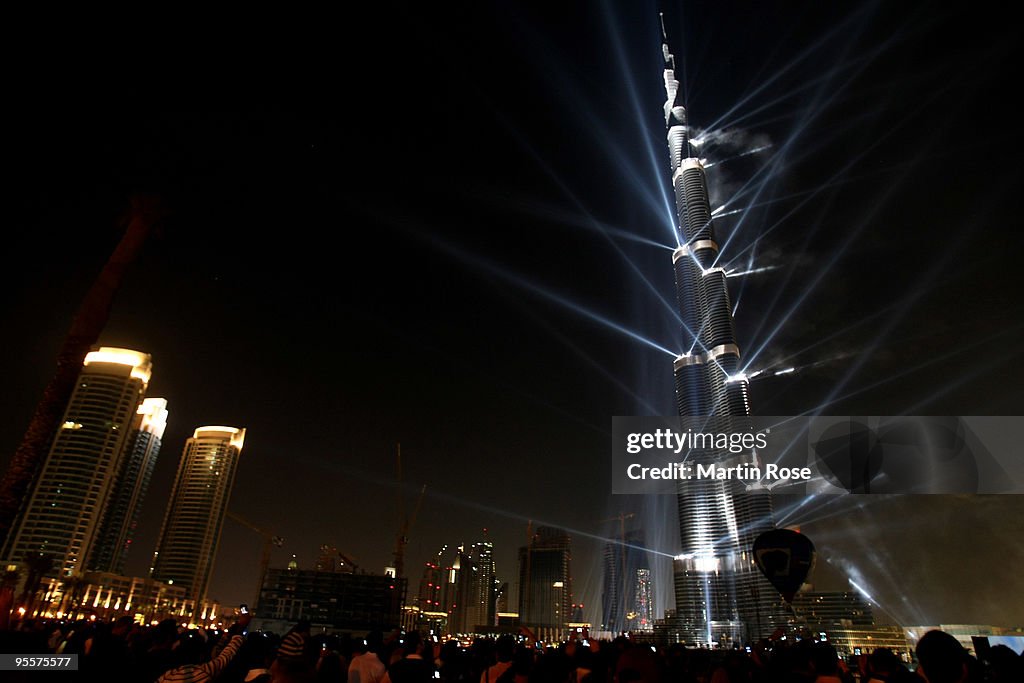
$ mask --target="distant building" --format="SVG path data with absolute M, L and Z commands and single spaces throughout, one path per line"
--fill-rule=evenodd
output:
M 496 615 L 509 612 L 509 586 L 508 582 L 501 582 L 500 580 L 496 580 L 496 594 L 495 603 Z
M 862 654 L 869 654 L 879 648 L 888 648 L 898 655 L 906 663 L 911 662 L 911 647 L 901 626 L 893 625 L 873 625 L 869 626 L 827 627 L 823 629 L 829 642 L 836 648 L 837 653 L 844 656 L 856 656 Z
M 301 619 L 307 619 L 315 625 L 339 631 L 361 631 L 380 630 L 386 632 L 402 625 L 407 579 L 387 576 L 328 572 L 282 568 L 269 568 L 260 595 L 259 605 L 260 619 L 284 622 L 296 622 Z
M 124 576 L 106 572 L 88 572 L 79 576 L 45 579 L 41 585 L 36 613 L 41 617 L 74 620 L 94 618 L 103 621 L 108 621 L 127 616 L 140 624 L 152 624 L 167 618 L 179 619 L 193 612 L 194 605 L 186 600 L 184 587 L 169 585 L 150 578 Z M 199 614 L 213 613 L 211 606 L 200 606 Z
M 652 632 L 654 625 L 654 601 L 652 575 L 650 568 L 636 568 L 634 575 L 631 610 L 626 613 L 626 629 L 631 632 Z
M 151 358 L 148 354 L 126 349 L 102 347 L 87 354 L 59 428 L 17 520 L 6 540 L 2 554 L 9 562 L 21 563 L 29 553 L 47 555 L 53 559 L 52 569 L 46 575 L 63 578 L 80 576 L 91 566 L 93 552 L 102 545 L 101 526 L 120 473 L 126 491 L 137 489 L 121 467 L 127 446 L 133 442 L 133 425 L 152 372 Z M 129 505 L 107 519 L 112 536 L 126 539 L 125 528 L 136 509 Z
M 820 626 L 868 626 L 875 624 L 871 605 L 859 592 L 799 592 L 792 601 L 793 611 L 799 622 Z
M 827 592 L 806 591 L 798 593 L 792 601 L 793 614 L 792 625 L 806 637 L 827 638 L 840 655 L 851 655 L 868 654 L 877 648 L 885 647 L 894 651 L 906 662 L 910 662 L 910 647 L 902 627 L 893 625 L 880 625 L 875 623 L 871 603 L 858 592 L 847 591 Z
M 318 557 L 315 567 L 317 571 L 333 571 L 349 573 L 354 573 L 357 568 L 355 563 L 335 546 L 326 544 L 320 546 Z
M 122 459 L 94 550 L 90 555 L 89 566 L 92 571 L 111 572 L 116 575 L 123 574 L 127 556 L 133 544 L 142 502 L 146 495 L 159 452 L 168 417 L 167 400 L 162 398 L 146 398 L 139 407 L 132 425 L 131 435 Z
M 603 563 L 604 575 L 602 598 L 602 630 L 617 634 L 627 631 L 649 631 L 653 629 L 653 591 L 648 553 L 644 548 L 644 537 L 642 531 L 630 531 L 623 538 L 605 543 Z
M 197 604 L 204 602 L 245 436 L 245 429 L 221 426 L 198 427 L 186 442 L 154 555 L 151 575 L 155 579 L 187 588 L 187 598 Z
M 485 633 L 490 631 L 495 624 L 496 607 L 495 582 L 495 569 L 492 543 L 488 541 L 472 543 L 467 551 L 461 550 L 457 561 L 459 568 L 456 604 L 453 607 L 449 627 L 453 633 Z
M 90 572 L 84 575 L 84 580 L 76 589 L 75 604 L 79 606 L 76 616 L 95 615 L 99 619 L 106 621 L 129 615 L 138 623 L 148 624 L 168 618 L 180 618 L 192 611 L 193 605 L 186 603 L 184 587 L 171 585 L 149 578 L 129 577 L 107 572 Z
M 469 553 L 474 560 L 478 570 L 470 590 L 470 595 L 473 605 L 471 612 L 475 612 L 473 619 L 474 625 L 492 627 L 496 622 L 496 607 L 498 583 L 496 577 L 496 569 L 493 552 L 493 544 L 489 541 L 481 541 L 471 544 Z
M 447 606 L 442 603 L 442 589 L 446 580 L 446 573 L 443 567 L 443 556 L 447 549 L 447 544 L 438 551 L 435 558 L 425 563 L 422 576 L 420 580 L 415 600 L 411 600 L 421 612 L 447 612 Z
M 325 544 L 320 546 L 318 557 L 315 567 L 316 571 L 335 571 L 337 566 L 337 559 L 338 549 L 334 546 Z
M 538 638 L 545 641 L 560 640 L 565 637 L 567 626 L 572 617 L 572 594 L 570 538 L 564 530 L 540 526 L 532 538 L 529 546 L 519 548 L 519 607 L 520 623 L 531 629 Z

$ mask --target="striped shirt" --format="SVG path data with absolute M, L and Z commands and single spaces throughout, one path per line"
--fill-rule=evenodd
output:
M 186 665 L 168 671 L 157 679 L 157 683 L 205 683 L 214 679 L 225 667 L 236 654 L 243 642 L 242 636 L 236 634 L 214 659 L 200 664 Z

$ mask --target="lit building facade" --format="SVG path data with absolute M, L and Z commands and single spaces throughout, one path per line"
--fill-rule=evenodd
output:
M 86 355 L 79 379 L 34 485 L 4 546 L 3 556 L 13 562 L 22 562 L 28 553 L 48 555 L 54 559 L 49 575 L 61 578 L 81 576 L 90 565 L 92 553 L 102 545 L 101 529 L 121 468 L 125 452 L 133 437 L 133 426 L 152 372 L 151 358 L 148 354 L 126 349 L 102 347 Z M 109 518 L 112 525 L 118 526 L 127 520 Z
M 602 630 L 617 634 L 626 631 L 650 631 L 653 627 L 653 592 L 648 554 L 644 547 L 644 537 L 642 531 L 627 532 L 623 538 L 607 543 L 604 548 L 604 576 L 602 596 Z
M 493 554 L 493 544 L 487 540 L 470 544 L 466 557 L 471 562 L 468 567 L 464 565 L 461 580 L 466 584 L 462 626 L 469 632 L 485 632 L 495 625 L 496 604 L 495 566 Z
M 184 616 L 192 607 L 185 602 L 185 589 L 180 586 L 174 586 L 149 578 L 131 577 L 105 572 L 87 572 L 81 586 L 76 586 L 76 592 L 81 598 L 74 601 L 78 608 L 73 617 L 82 617 L 95 614 L 99 620 L 109 621 L 124 616 L 131 616 L 137 623 L 148 624 L 168 618 Z
M 407 581 L 404 577 L 397 577 L 358 573 L 326 572 L 285 568 L 269 568 L 259 598 L 260 616 L 264 623 L 276 621 L 285 626 L 306 618 L 315 625 L 337 630 L 356 631 L 381 630 L 385 633 L 400 626 L 403 620 L 403 610 Z
M 798 623 L 805 623 L 810 626 L 869 626 L 875 624 L 871 604 L 860 593 L 849 591 L 835 591 L 825 592 L 807 591 L 796 594 L 792 602 L 793 611 Z
M 911 648 L 902 626 L 876 624 L 871 603 L 860 592 L 846 591 L 831 591 L 823 592 L 810 590 L 797 593 L 792 602 L 793 614 L 790 618 L 791 625 L 806 637 L 826 639 L 835 647 L 840 655 L 849 656 L 868 654 L 878 648 L 885 647 L 892 650 L 909 664 Z
M 89 570 L 122 575 L 127 556 L 132 546 L 140 512 L 159 453 L 168 416 L 167 401 L 162 398 L 146 398 L 138 408 L 132 427 L 131 436 L 124 453 L 94 549 L 89 558 Z
M 151 574 L 157 580 L 186 587 L 188 599 L 196 604 L 204 602 L 245 436 L 245 429 L 221 426 L 198 427 L 186 442 L 154 555 Z
M 652 632 L 654 624 L 654 595 L 652 574 L 650 568 L 639 568 L 635 570 L 633 597 L 633 607 L 631 611 L 626 613 L 626 630 L 633 632 Z
M 673 254 L 677 300 L 684 333 L 684 347 L 690 350 L 676 358 L 673 365 L 678 415 L 699 419 L 698 425 L 715 432 L 732 432 L 747 429 L 750 410 L 747 379 L 742 371 L 725 270 L 718 265 L 719 249 L 715 234 L 703 162 L 692 153 L 683 94 L 676 79 L 674 57 L 664 43 L 666 103 L 664 109 L 678 223 L 678 247 Z M 752 553 L 753 540 L 773 526 L 771 501 L 768 495 L 744 495 L 739 480 L 680 480 L 677 489 L 680 548 L 673 569 L 678 634 L 687 642 L 718 643 L 751 640 L 773 632 L 780 615 L 778 594 L 757 570 Z M 725 454 L 716 450 L 694 450 L 687 455 L 690 463 L 726 462 Z M 744 462 L 754 461 L 753 453 L 743 453 Z
M 442 603 L 442 590 L 447 574 L 443 567 L 443 556 L 447 549 L 447 544 L 438 551 L 435 559 L 425 563 L 416 598 L 415 605 L 422 612 L 447 612 L 447 606 Z
M 539 527 L 533 536 L 529 546 L 519 548 L 519 607 L 520 623 L 531 629 L 538 638 L 545 641 L 560 640 L 565 637 L 573 608 L 572 594 L 570 537 L 564 530 L 548 527 Z

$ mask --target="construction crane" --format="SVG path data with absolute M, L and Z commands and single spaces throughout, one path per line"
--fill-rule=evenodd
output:
M 351 557 L 340 551 L 336 554 L 340 560 L 340 566 L 346 567 L 345 571 L 349 573 L 355 574 L 358 569 L 358 565 Z M 349 568 L 352 570 L 349 572 Z
M 269 565 L 272 551 L 274 547 L 282 547 L 284 543 L 284 538 L 276 535 L 272 530 L 267 530 L 257 526 L 246 519 L 228 510 L 227 517 L 253 531 L 260 535 L 263 539 L 263 546 L 260 567 L 259 583 L 257 588 L 256 599 L 253 603 L 254 608 L 258 605 L 260 593 L 264 583 Z
M 352 557 L 341 551 L 336 546 L 325 544 L 320 546 L 320 554 L 316 566 L 317 571 L 355 574 L 358 569 L 358 564 Z
M 396 577 L 404 577 L 404 563 L 405 549 L 408 543 L 409 535 L 421 507 L 426 488 L 426 483 L 421 487 L 415 508 L 411 516 L 407 514 L 402 488 L 402 472 L 401 449 L 400 442 L 397 446 L 396 461 L 396 472 L 399 520 L 399 530 L 397 535 L 394 553 L 394 568 Z

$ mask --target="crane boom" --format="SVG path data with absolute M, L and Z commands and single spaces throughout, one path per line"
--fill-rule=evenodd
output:
M 284 539 L 276 534 L 271 530 L 264 529 L 235 513 L 228 511 L 225 516 L 260 535 L 263 539 L 260 567 L 259 583 L 257 588 L 256 599 L 253 603 L 254 609 L 258 604 L 260 594 L 262 590 L 268 569 L 272 553 L 273 547 L 282 547 L 284 543 Z
M 404 563 L 405 549 L 408 543 L 409 535 L 421 508 L 427 484 L 422 485 L 413 513 L 409 516 L 406 509 L 402 488 L 402 476 L 401 449 L 399 443 L 396 450 L 396 473 L 399 519 L 399 530 L 396 538 L 395 549 L 393 554 L 394 560 L 395 577 L 404 577 Z

